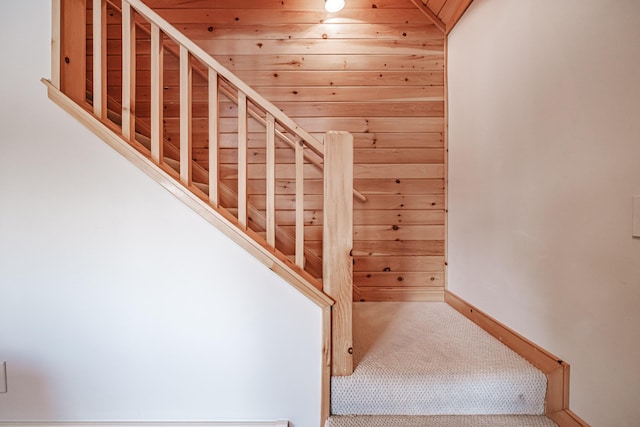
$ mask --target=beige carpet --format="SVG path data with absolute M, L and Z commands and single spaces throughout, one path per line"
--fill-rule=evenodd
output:
M 558 427 L 555 423 L 549 419 L 543 416 L 527 415 L 501 415 L 451 416 L 442 415 L 438 416 L 331 416 L 324 427 Z
M 354 303 L 354 360 L 356 368 L 352 376 L 344 377 L 332 377 L 332 415 L 416 415 L 543 414 L 546 388 L 546 377 L 529 363 L 444 303 Z

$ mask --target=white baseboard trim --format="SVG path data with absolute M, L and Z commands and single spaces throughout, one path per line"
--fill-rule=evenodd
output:
M 288 421 L 281 420 L 279 421 L 247 422 L 221 422 L 199 421 L 186 421 L 182 422 L 178 421 L 164 422 L 149 421 L 143 422 L 136 422 L 120 421 L 116 422 L 100 421 L 78 421 L 68 422 L 52 421 L 24 422 L 0 421 L 0 427 L 289 427 Z

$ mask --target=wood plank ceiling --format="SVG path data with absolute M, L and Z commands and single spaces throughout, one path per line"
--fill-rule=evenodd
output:
M 322 0 L 144 0 L 147 4 L 310 132 L 321 138 L 326 130 L 345 130 L 353 133 L 355 141 L 355 187 L 369 198 L 367 202 L 354 201 L 354 278 L 357 300 L 439 300 L 443 298 L 445 262 L 445 169 L 445 34 L 461 16 L 471 0 L 366 0 L 348 0 L 345 9 L 335 14 L 324 12 Z M 165 54 L 165 138 L 178 139 L 177 98 L 177 61 Z M 322 204 L 317 202 L 322 183 L 312 181 L 310 185 L 305 183 L 307 204 L 305 236 L 308 244 L 321 254 Z M 278 183 L 281 193 L 278 215 L 281 221 L 292 216 L 289 180 L 282 176 Z M 223 134 L 220 157 L 229 160 L 221 175 L 233 186 L 236 152 L 231 142 L 225 149 Z M 208 156 L 205 123 L 194 137 L 195 159 L 206 169 Z M 148 114 L 148 89 L 144 71 L 139 73 L 137 96 L 138 117 Z M 250 154 L 254 162 L 264 161 L 259 133 L 250 142 Z M 110 13 L 109 43 L 118 44 L 118 13 Z M 221 110 L 222 120 L 232 128 L 237 109 L 231 102 Z M 206 116 L 206 105 L 194 87 L 194 118 Z M 260 209 L 262 182 L 249 182 L 253 203 Z M 109 59 L 108 78 L 118 81 L 120 58 Z M 148 40 L 140 37 L 140 50 L 148 49 Z M 194 85 L 207 85 L 194 76 Z M 118 100 L 117 89 L 111 96 Z
M 444 30 L 447 35 L 450 32 L 472 2 L 472 0 L 415 0 L 416 5 L 420 8 L 420 3 L 425 6 L 428 10 L 427 12 L 438 27 Z

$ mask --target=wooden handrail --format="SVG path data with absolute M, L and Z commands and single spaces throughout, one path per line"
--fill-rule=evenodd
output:
M 323 162 L 311 154 L 303 150 L 303 156 L 312 164 L 322 171 L 324 171 L 324 167 Z M 277 137 L 289 145 L 290 147 L 295 149 L 299 143 L 290 139 L 288 136 L 276 128 L 273 128 Z M 261 115 L 249 106 L 248 110 L 248 114 L 262 125 L 267 127 L 267 120 L 263 119 Z M 234 94 L 223 86 L 219 86 L 219 90 L 228 98 L 232 101 L 238 104 L 238 99 Z M 353 193 L 357 198 L 363 202 L 367 202 L 367 198 L 359 191 L 354 186 Z M 322 155 L 320 152 L 315 154 Z M 196 71 L 200 74 L 200 70 Z M 169 52 L 172 49 L 168 49 Z
M 248 112 L 250 116 L 261 124 L 266 127 L 266 120 L 249 105 Z M 296 142 L 279 130 L 275 130 L 277 136 L 292 148 L 295 148 Z M 219 90 L 223 94 L 237 105 L 238 101 L 237 97 L 234 93 L 223 86 L 219 86 Z M 321 161 L 305 152 L 305 158 L 322 170 L 323 166 Z M 202 78 L 206 80 L 208 79 L 208 74 L 194 66 L 193 71 Z M 176 58 L 179 58 L 180 53 L 170 46 L 165 46 L 165 49 Z M 117 4 L 112 0 L 106 0 L 106 2 L 119 12 L 121 12 L 121 10 Z M 145 33 L 152 36 L 152 34 L 148 29 L 137 22 L 138 28 Z M 366 202 L 366 197 L 362 195 L 358 192 L 357 197 Z M 152 24 L 152 27 L 160 28 L 156 25 Z M 322 152 L 317 152 L 316 154 L 322 155 Z M 213 71 L 218 74 L 214 69 Z
M 276 128 L 274 128 L 275 134 L 292 148 L 295 148 L 296 142 L 291 139 L 285 134 Z M 256 120 L 262 125 L 266 127 L 268 122 L 264 119 L 263 119 L 261 115 L 252 108 L 248 106 L 248 113 L 252 118 Z M 230 91 L 223 86 L 220 86 L 219 89 L 224 95 L 232 101 L 238 104 L 238 98 Z M 318 167 L 321 170 L 323 170 L 323 165 L 321 161 L 306 152 L 305 153 L 305 158 L 311 163 Z M 322 153 L 317 153 L 315 154 L 322 155 Z
M 304 227 L 304 163 L 306 146 L 322 157 L 324 146 L 311 140 L 297 126 L 289 126 L 280 119 L 286 116 L 265 100 L 252 98 L 248 93 L 250 88 L 225 69 L 221 76 L 219 68 L 224 68 L 206 54 L 193 53 L 194 44 L 152 11 L 142 4 L 127 0 L 122 0 L 121 6 L 122 20 L 122 56 L 123 60 L 122 81 L 122 133 L 125 139 L 133 141 L 135 137 L 136 43 L 136 26 L 143 29 L 151 38 L 151 51 L 152 131 L 150 144 L 151 158 L 160 164 L 164 161 L 162 150 L 162 73 L 163 34 L 174 40 L 178 45 L 179 52 L 175 53 L 179 61 L 180 126 L 179 167 L 180 180 L 187 188 L 192 185 L 193 154 L 192 149 L 192 107 L 193 73 L 199 64 L 207 68 L 205 75 L 209 83 L 208 100 L 214 108 L 209 109 L 210 168 L 208 197 L 213 206 L 218 207 L 219 199 L 218 158 L 218 91 L 222 93 L 238 105 L 238 157 L 237 218 L 240 229 L 248 230 L 249 223 L 248 188 L 248 117 L 253 116 L 265 124 L 267 140 L 275 140 L 276 135 L 284 137 L 295 151 L 295 202 L 296 218 L 294 255 L 296 265 L 304 270 L 305 262 Z M 107 1 L 117 8 L 110 0 L 93 0 L 94 20 L 93 45 L 97 55 L 94 59 L 94 67 L 99 69 L 94 74 L 94 90 L 100 100 L 106 98 L 103 64 L 103 47 L 106 32 L 104 27 Z M 270 155 L 265 166 L 271 176 L 268 181 L 274 186 L 269 192 L 272 196 L 266 212 L 266 229 L 271 248 L 275 248 L 275 156 Z M 296 142 L 292 141 L 277 128 L 276 124 L 296 135 Z M 262 118 L 260 112 L 250 111 L 250 104 L 262 110 L 271 123 Z M 96 115 L 102 118 L 101 108 L 93 108 Z M 322 164 L 316 160 L 313 164 L 322 168 Z M 237 90 L 236 96 L 228 86 Z M 142 22 L 136 20 L 136 13 Z
M 210 60 L 218 66 L 213 68 L 210 63 L 201 60 L 199 56 L 195 55 L 203 64 L 209 66 L 215 73 L 246 94 L 253 102 L 272 115 L 288 129 L 305 141 L 314 153 L 322 157 L 324 152 L 323 144 L 311 135 L 305 132 L 296 132 L 295 128 L 303 130 L 289 119 L 293 125 L 288 125 L 282 121 L 280 117 L 287 117 L 274 105 L 262 97 L 257 92 L 249 93 L 243 88 L 251 88 L 240 80 L 231 72 L 201 49 L 201 54 L 211 59 Z M 151 22 L 152 26 L 159 28 L 178 44 L 184 39 L 189 40 L 192 46 L 197 46 L 147 6 L 145 6 L 150 14 L 154 14 L 160 21 L 165 23 L 172 31 L 168 31 L 157 22 L 149 18 L 147 14 L 138 11 L 144 18 Z M 304 158 L 319 169 L 324 170 L 323 162 L 308 152 L 303 150 Z M 294 149 L 298 143 L 275 127 L 277 137 Z M 261 124 L 266 127 L 268 122 L 249 105 L 247 111 L 250 116 Z M 223 86 L 218 84 L 220 92 L 238 105 L 238 99 L 234 93 Z M 353 192 L 354 196 L 363 202 L 367 202 L 367 197 L 354 187 Z M 208 79 L 209 75 L 196 67 L 191 70 L 204 79 Z M 180 58 L 180 53 L 170 46 L 164 48 L 176 58 Z M 136 0 L 125 0 L 137 10 L 137 6 L 140 2 Z M 106 0 L 114 9 L 121 11 L 118 5 L 112 0 Z M 137 23 L 140 29 L 148 35 L 153 36 L 147 28 Z M 270 107 L 276 110 L 280 114 L 272 114 Z M 225 77 L 227 74 L 234 77 L 233 81 Z M 181 38 L 173 37 L 172 33 L 180 34 Z M 223 69 L 227 73 L 220 73 L 217 67 Z M 186 46 L 192 54 L 190 47 Z M 258 95 L 256 99 L 253 94 Z
M 324 167 L 322 162 L 312 155 L 305 151 L 303 151 L 304 158 L 321 170 L 324 171 Z M 292 140 L 285 134 L 276 128 L 275 130 L 275 134 L 292 148 L 295 148 L 298 143 Z M 248 108 L 248 112 L 251 117 L 256 120 L 265 127 L 267 126 L 267 122 L 259 113 L 255 112 L 252 108 Z M 238 103 L 237 99 L 232 92 L 220 85 L 220 91 L 233 102 Z M 359 191 L 354 186 L 353 193 L 357 198 L 363 202 L 367 202 L 367 198 Z
M 200 62 L 216 71 L 218 75 L 235 86 L 257 105 L 264 110 L 272 114 L 280 124 L 295 134 L 299 135 L 313 150 L 319 153 L 324 153 L 324 149 L 323 144 L 305 130 L 298 125 L 274 105 L 241 80 L 230 71 L 213 58 L 205 51 L 191 40 L 180 32 L 163 18 L 146 5 L 140 0 L 122 0 L 129 4 L 143 17 L 149 22 L 158 26 L 162 31 L 166 35 L 179 45 L 183 47 Z
M 271 193 L 271 196 L 267 196 L 267 207 L 266 214 L 252 206 L 248 205 L 248 213 L 251 218 L 252 222 L 265 229 L 267 236 L 267 244 L 271 247 L 275 247 L 276 240 L 280 240 L 289 247 L 295 248 L 295 240 L 287 233 L 275 226 L 275 214 L 268 218 L 270 212 L 275 212 L 275 207 L 269 207 L 271 199 L 271 206 L 275 206 L 275 167 L 271 173 L 267 167 L 267 194 Z M 209 201 L 215 208 L 219 207 L 218 203 L 214 204 L 211 200 L 212 192 L 217 192 L 216 200 L 235 197 L 233 190 L 221 182 L 218 187 L 200 183 L 205 181 L 208 171 L 197 163 L 193 161 L 193 176 L 194 184 L 204 192 L 209 194 Z M 322 261 L 317 255 L 305 248 L 305 269 L 316 277 L 320 277 L 322 273 Z M 152 144 L 151 139 L 147 135 L 151 133 L 151 126 L 143 120 L 136 120 L 136 127 L 141 129 L 142 134 L 136 131 L 136 141 L 140 142 L 147 149 L 151 151 Z M 120 103 L 107 94 L 108 118 L 114 123 L 121 126 L 122 116 L 115 111 L 114 106 L 119 110 Z M 167 145 L 165 149 L 168 156 L 179 156 L 179 148 L 166 141 Z M 210 177 L 213 169 L 217 168 L 217 163 L 214 158 L 210 163 L 208 173 Z M 209 182 L 218 182 L 217 174 L 214 179 L 209 178 Z M 269 239 L 270 229 L 273 234 L 272 240 Z M 87 92 L 87 98 L 91 100 L 91 93 Z M 163 157 L 163 162 L 167 163 L 168 159 Z M 272 151 L 275 156 L 275 144 Z M 267 164 L 275 163 L 268 160 Z M 270 151 L 267 144 L 267 154 Z M 272 134 L 268 131 L 267 135 Z

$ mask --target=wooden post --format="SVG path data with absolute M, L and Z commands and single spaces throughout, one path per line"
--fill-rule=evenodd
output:
M 78 103 L 84 104 L 86 100 L 86 5 L 85 0 L 61 0 L 61 54 L 62 64 L 60 86 L 61 91 Z
M 266 228 L 267 244 L 274 248 L 276 243 L 275 234 L 275 148 L 275 121 L 272 114 L 268 113 L 266 115 L 267 122 L 266 131 Z
M 209 201 L 217 208 L 219 204 L 219 194 L 218 190 L 219 174 L 219 162 L 218 155 L 219 143 L 218 139 L 219 103 L 219 92 L 218 73 L 209 67 L 208 76 L 208 92 L 209 148 Z
M 107 110 L 107 101 L 106 92 L 107 88 L 106 69 L 106 47 L 107 39 L 106 32 L 107 28 L 106 23 L 106 0 L 93 0 L 93 104 L 94 114 L 101 119 L 106 116 Z
M 304 150 L 303 141 L 297 141 L 295 148 L 295 264 L 304 269 Z
M 151 26 L 151 151 L 152 159 L 157 163 L 162 163 L 164 155 L 163 152 L 163 60 L 164 52 L 162 34 L 158 26 L 152 23 Z
M 130 5 L 127 1 L 123 1 L 122 4 L 122 132 L 125 139 L 132 141 L 135 139 L 135 110 L 136 68 L 136 37 L 134 13 Z
M 238 94 L 238 219 L 239 223 L 242 228 L 247 228 L 248 222 L 247 206 L 248 202 L 247 186 L 248 180 L 248 112 L 247 97 L 244 92 L 239 91 Z
M 323 280 L 324 292 L 335 300 L 332 310 L 332 374 L 336 376 L 350 375 L 353 371 L 352 324 L 352 303 L 353 269 L 351 252 L 353 243 L 353 137 L 350 133 L 330 131 L 325 135 L 324 178 L 324 214 L 323 237 Z
M 192 73 L 193 71 L 191 61 L 190 54 L 187 48 L 181 45 L 180 48 L 180 173 L 181 181 L 187 186 L 191 184 L 192 178 Z
M 60 67 L 61 63 L 61 0 L 52 0 L 52 17 L 51 26 L 52 30 L 51 43 L 51 82 L 54 87 L 59 90 L 61 81 L 60 75 L 61 71 Z

